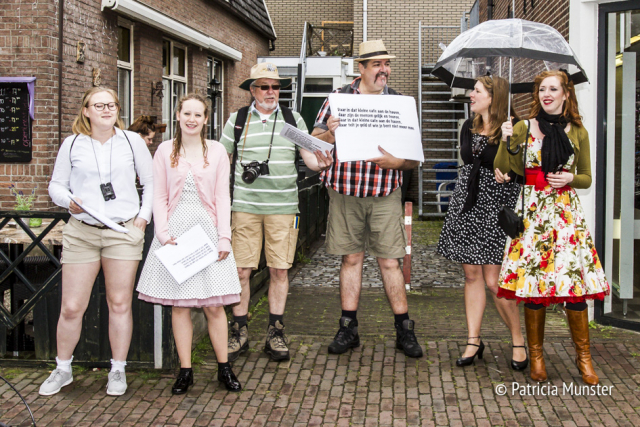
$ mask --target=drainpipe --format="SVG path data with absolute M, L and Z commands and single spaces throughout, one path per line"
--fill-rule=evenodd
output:
M 363 42 L 367 41 L 367 15 L 368 9 L 367 4 L 367 0 L 363 0 Z
M 58 10 L 59 22 L 58 35 L 59 39 L 58 46 L 58 73 L 59 71 L 58 80 L 58 123 L 59 145 L 63 144 L 62 143 L 62 82 L 63 60 L 63 28 L 64 0 L 59 0 L 59 12 Z

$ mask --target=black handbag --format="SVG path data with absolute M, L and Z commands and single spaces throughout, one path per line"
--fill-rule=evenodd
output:
M 523 190 L 522 199 L 522 205 L 521 216 L 517 215 L 514 210 L 503 204 L 498 213 L 498 224 L 503 231 L 511 238 L 515 238 L 524 232 L 524 202 L 525 194 Z M 527 131 L 525 140 L 523 168 L 523 176 L 526 177 L 526 158 L 530 127 L 530 121 L 528 121 Z

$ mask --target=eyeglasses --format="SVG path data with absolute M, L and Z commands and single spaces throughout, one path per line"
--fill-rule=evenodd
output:
M 267 91 L 270 89 L 277 91 L 281 89 L 281 85 L 277 84 L 275 85 L 253 85 L 253 87 L 258 88 L 259 88 L 263 91 Z
M 110 102 L 112 103 L 96 103 L 88 106 L 92 106 L 98 111 L 103 111 L 106 106 L 110 111 L 115 111 L 118 107 L 119 109 L 119 104 L 115 102 Z
M 472 154 L 475 155 L 479 155 L 483 148 L 483 141 L 480 139 L 478 139 L 473 143 L 472 148 Z

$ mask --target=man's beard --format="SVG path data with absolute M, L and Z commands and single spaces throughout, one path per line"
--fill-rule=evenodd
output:
M 261 102 L 256 99 L 256 102 L 258 106 L 267 111 L 271 111 L 276 109 L 277 105 L 277 101 L 274 100 L 269 102 L 265 101 Z
M 388 73 L 386 72 L 380 72 L 376 74 L 374 81 L 374 83 L 376 83 L 379 77 L 384 76 L 388 81 Z

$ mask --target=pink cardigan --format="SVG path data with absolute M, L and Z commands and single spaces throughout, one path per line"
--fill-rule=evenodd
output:
M 229 160 L 226 150 L 220 142 L 210 140 L 207 157 L 209 164 L 205 169 L 203 160 L 192 165 L 183 158 L 179 157 L 177 166 L 172 168 L 170 156 L 173 148 L 173 140 L 167 140 L 160 144 L 153 159 L 153 175 L 154 189 L 153 212 L 156 236 L 163 246 L 171 237 L 168 228 L 168 221 L 175 209 L 180 199 L 187 174 L 191 170 L 201 201 L 217 228 L 219 238 L 218 251 L 231 251 L 231 242 L 229 178 L 230 168 Z

